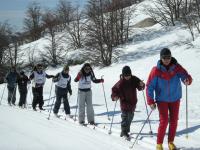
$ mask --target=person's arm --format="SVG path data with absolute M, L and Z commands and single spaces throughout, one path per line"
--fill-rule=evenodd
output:
M 69 91 L 70 95 L 72 95 L 71 82 L 71 77 L 68 78 L 70 78 L 67 84 L 67 90 Z
M 29 77 L 29 78 L 31 81 L 34 77 L 34 73 L 33 71 Z
M 192 83 L 192 79 L 191 75 L 189 75 L 187 71 L 186 72 L 186 68 L 185 70 L 179 63 L 177 66 L 177 70 L 176 68 L 179 77 L 180 77 L 182 82 L 187 85 L 190 85 Z
M 82 72 L 80 71 L 77 75 L 75 79 L 74 78 L 74 82 L 78 82 L 82 76 Z
M 104 79 L 96 79 L 96 78 L 92 73 L 91 76 L 91 80 L 95 83 L 103 83 L 104 81 Z
M 53 77 L 52 81 L 54 82 L 58 82 L 60 77 L 60 73 L 57 73 L 56 76 Z
M 119 99 L 120 97 L 121 99 L 121 92 L 120 88 L 121 84 L 121 80 L 120 80 L 112 87 L 112 91 L 111 96 L 112 101 L 115 101 Z
M 54 77 L 54 75 L 50 75 L 46 74 L 46 78 L 49 78 L 47 79 L 52 78 Z
M 154 96 L 154 92 L 156 88 L 156 85 L 158 81 L 158 75 L 156 70 L 157 70 L 155 66 L 151 71 L 148 78 L 146 86 L 146 93 L 148 106 L 149 105 L 155 104 Z
M 144 90 L 145 86 L 145 83 L 137 77 L 135 76 L 134 75 L 136 85 L 138 85 L 136 87 L 139 91 Z

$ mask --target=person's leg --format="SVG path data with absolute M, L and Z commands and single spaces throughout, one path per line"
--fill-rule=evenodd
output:
M 84 123 L 85 121 L 85 106 L 86 92 L 80 91 L 78 93 L 78 106 L 79 114 L 78 119 L 79 117 L 79 123 Z
M 92 101 L 92 91 L 90 90 L 91 91 L 87 91 L 86 94 L 86 101 L 87 113 L 87 117 L 88 123 L 94 124 L 95 123 L 94 116 L 94 111 Z
M 44 102 L 43 99 L 43 87 L 39 87 L 38 89 L 39 97 L 38 96 L 39 107 L 42 111 L 43 109 Z
M 63 97 L 63 102 L 64 106 L 65 114 L 70 114 L 70 108 L 67 96 L 67 94 L 64 94 Z
M 12 94 L 12 100 L 11 100 L 13 105 L 15 105 L 16 97 L 16 87 L 15 87 Z
M 178 121 L 179 112 L 180 100 L 169 104 L 169 118 L 170 116 L 169 121 L 169 127 L 168 138 L 168 142 L 173 142 L 174 140 L 174 138 L 176 134 L 176 132 Z
M 21 107 L 22 107 L 23 101 L 23 93 L 20 88 L 19 91 L 20 96 L 18 105 Z
M 159 113 L 159 118 L 160 120 L 158 129 L 157 140 L 157 144 L 162 144 L 163 142 L 166 131 L 166 130 L 168 123 L 168 103 L 166 102 L 159 102 L 157 105 Z
M 134 112 L 128 112 L 128 125 L 127 130 L 128 134 L 130 131 L 130 127 L 134 116 Z
M 62 96 L 63 95 L 60 95 L 57 91 L 56 94 L 56 100 L 53 111 L 56 115 L 57 114 L 59 110 L 61 104 Z
M 38 105 L 38 99 L 39 95 L 37 89 L 38 88 L 32 87 L 33 98 L 32 107 L 35 111 L 36 107 L 37 103 Z
M 13 89 L 9 88 L 8 89 L 8 104 L 11 104 L 11 100 L 13 91 Z

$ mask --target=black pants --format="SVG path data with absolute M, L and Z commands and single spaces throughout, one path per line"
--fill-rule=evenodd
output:
M 62 88 L 56 87 L 56 92 L 55 90 L 56 94 L 56 101 L 54 107 L 53 112 L 57 114 L 59 110 L 61 103 L 62 98 L 63 100 L 64 107 L 65 113 L 66 114 L 70 114 L 70 108 L 67 96 L 67 90 Z
M 16 98 L 16 87 L 8 87 L 8 102 L 10 105 L 12 101 L 12 104 L 15 104 Z
M 124 133 L 129 133 L 130 131 L 131 122 L 132 122 L 134 116 L 134 112 L 122 112 L 121 116 L 122 120 L 121 125 L 121 131 Z
M 20 92 L 19 106 L 25 105 L 26 103 L 27 91 L 25 92 Z
M 32 88 L 33 96 L 33 100 L 32 105 L 33 109 L 35 109 L 37 104 L 39 104 L 39 108 L 42 109 L 43 103 L 44 105 L 43 96 L 43 87 L 35 87 L 37 88 L 33 87 Z

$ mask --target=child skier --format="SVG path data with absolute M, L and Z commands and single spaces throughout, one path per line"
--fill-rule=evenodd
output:
M 129 66 L 124 66 L 122 70 L 122 74 L 120 79 L 112 88 L 112 92 L 111 97 L 113 101 L 118 101 L 116 100 L 120 99 L 121 115 L 122 120 L 121 123 L 121 132 L 120 136 L 123 137 L 125 137 L 128 141 L 130 137 L 128 133 L 130 132 L 130 128 L 132 120 L 133 120 L 135 108 L 136 108 L 137 100 L 137 93 L 136 89 L 141 90 L 143 90 L 145 86 L 145 84 L 137 77 L 133 75 Z
M 47 77 L 48 78 L 52 78 L 55 76 L 46 74 L 44 70 L 43 71 L 43 67 L 42 64 L 37 64 L 29 78 L 31 80 L 33 79 L 32 85 L 33 99 L 32 106 L 34 111 L 38 111 L 36 109 L 36 105 L 39 104 L 39 108 L 40 110 L 44 110 L 43 107 L 44 102 L 43 99 L 43 87 L 45 83 Z
M 58 117 L 58 113 L 61 103 L 62 98 L 63 100 L 63 101 L 65 113 L 67 117 L 71 117 L 70 114 L 70 108 L 67 95 L 69 91 L 70 96 L 71 94 L 72 96 L 71 83 L 71 76 L 69 74 L 69 68 L 66 64 L 63 69 L 62 72 L 58 73 L 53 79 L 53 82 L 57 82 L 55 86 L 56 100 L 53 111 L 56 116 Z
M 27 93 L 27 83 L 30 84 L 30 80 L 28 78 L 24 73 L 24 71 L 21 71 L 19 76 L 17 80 L 19 92 L 20 94 L 19 105 L 18 103 L 19 107 L 25 106 L 23 107 L 25 108 Z
M 78 74 L 74 81 L 77 82 L 79 81 L 78 88 L 78 99 L 79 117 L 79 122 L 80 124 L 84 124 L 85 122 L 85 105 L 86 103 L 87 111 L 87 115 L 88 123 L 94 125 L 95 123 L 94 116 L 94 112 L 92 104 L 92 98 L 91 81 L 92 81 L 95 83 L 100 83 L 105 81 L 102 79 L 96 79 L 96 78 L 92 69 L 89 63 L 85 63 Z

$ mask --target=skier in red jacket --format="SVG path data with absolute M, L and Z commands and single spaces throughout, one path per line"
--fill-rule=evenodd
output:
M 122 120 L 121 125 L 121 132 L 120 136 L 129 139 L 130 126 L 134 116 L 134 112 L 136 107 L 137 101 L 137 93 L 136 89 L 141 90 L 143 90 L 145 86 L 145 84 L 137 77 L 133 75 L 132 76 L 131 70 L 129 66 L 124 66 L 122 70 L 122 74 L 120 79 L 112 88 L 112 93 L 111 97 L 113 101 L 120 99 L 120 105 L 122 114 L 121 115 Z

